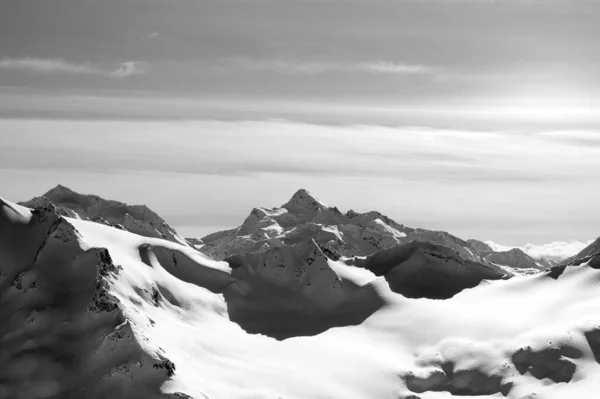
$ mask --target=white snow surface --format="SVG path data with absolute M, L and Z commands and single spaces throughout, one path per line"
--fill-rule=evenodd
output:
M 122 275 L 111 286 L 147 351 L 160 351 L 178 366 L 176 374 L 163 388 L 168 392 L 180 391 L 197 398 L 396 398 L 411 394 L 399 376 L 409 372 L 426 376 L 438 370 L 440 361 L 453 361 L 457 370 L 477 369 L 515 383 L 508 397 L 517 398 L 536 392 L 536 398 L 594 398 L 600 387 L 600 369 L 582 335 L 584 329 L 600 324 L 600 272 L 584 266 L 569 268 L 558 281 L 537 275 L 490 283 L 463 292 L 448 300 L 410 300 L 391 292 L 383 280 L 333 261 L 335 272 L 355 275 L 357 281 L 375 284 L 389 303 L 359 326 L 335 328 L 314 337 L 300 337 L 279 341 L 260 335 L 249 335 L 227 318 L 227 307 L 222 296 L 199 286 L 181 281 L 166 271 L 154 256 L 150 267 L 141 261 L 138 248 L 147 244 L 189 252 L 202 268 L 212 268 L 227 274 L 229 270 L 226 263 L 212 261 L 188 249 L 163 240 L 151 239 L 90 222 L 70 219 L 87 245 L 108 248 L 115 263 L 123 266 Z M 562 344 L 573 345 L 583 351 L 583 357 L 572 360 L 578 367 L 572 382 L 555 384 L 547 379 L 540 381 L 528 374 L 520 375 L 510 363 L 509 353 L 528 346 L 538 350 Z M 165 301 L 158 307 L 132 300 L 136 295 L 135 288 L 144 288 L 157 284 L 166 288 L 181 305 L 176 307 Z M 423 399 L 447 398 L 449 393 L 425 391 L 417 395 Z M 497 394 L 482 397 L 503 397 Z

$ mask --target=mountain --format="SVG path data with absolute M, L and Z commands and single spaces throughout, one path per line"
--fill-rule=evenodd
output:
M 95 195 L 80 194 L 62 185 L 58 185 L 41 196 L 19 204 L 31 208 L 45 204 L 49 201 L 56 206 L 58 211 L 61 215 L 108 224 L 147 237 L 162 238 L 185 245 L 190 244 L 182 237 L 157 214 L 144 205 L 129 205 L 117 201 L 104 199 Z
M 518 269 L 517 271 L 525 269 L 534 272 L 541 270 L 548 269 L 556 265 L 557 263 L 543 258 L 537 259 L 532 257 L 519 248 L 513 248 L 499 251 L 494 249 L 487 243 L 474 239 L 470 239 L 466 241 L 476 250 L 489 262 L 498 265 L 508 266 L 514 269 Z
M 468 244 L 480 253 L 488 253 L 495 252 L 493 248 L 489 245 L 487 243 L 474 239 L 470 239 L 466 240 Z
M 566 265 L 575 264 L 580 264 L 588 261 L 593 258 L 599 258 L 595 261 L 600 261 L 600 237 L 594 241 L 578 253 L 575 255 L 563 261 L 562 264 Z
M 376 279 L 373 274 L 366 272 L 345 273 L 341 266 L 328 259 L 315 242 L 311 241 L 288 246 L 281 246 L 262 252 L 235 256 L 225 259 L 232 269 L 232 277 L 236 279 L 236 288 L 224 293 L 229 309 L 229 317 L 250 333 L 258 333 L 281 339 L 297 336 L 316 335 L 336 326 L 358 325 L 382 306 L 384 302 L 374 287 L 366 283 Z
M 600 387 L 600 298 L 597 294 L 600 269 L 590 262 L 563 267 L 560 273 L 544 273 L 496 280 L 491 267 L 466 261 L 450 248 L 421 242 L 396 245 L 366 257 L 328 259 L 315 240 L 277 247 L 256 253 L 232 256 L 227 262 L 211 260 L 193 248 L 159 238 L 145 237 L 104 224 L 62 215 L 63 211 L 46 202 L 31 210 L 0 198 L 0 398 L 173 399 L 254 399 L 381 398 L 414 399 L 461 398 L 465 396 L 550 399 L 595 398 Z
M 392 291 L 401 294 L 406 297 L 413 298 L 447 299 L 457 294 L 465 289 L 475 287 L 484 280 L 496 280 L 508 277 L 503 271 L 486 265 L 464 259 L 451 249 L 428 242 L 413 241 L 407 244 L 400 244 L 377 252 L 367 257 L 359 257 L 346 260 L 345 264 L 363 268 L 372 272 L 378 276 L 384 276 Z
M 493 251 L 500 252 L 504 252 L 514 248 L 520 249 L 535 260 L 542 260 L 546 263 L 554 265 L 558 264 L 568 258 L 573 256 L 582 250 L 594 240 L 584 242 L 573 240 L 567 241 L 555 241 L 540 245 L 528 243 L 518 247 L 513 247 L 501 245 L 491 241 L 485 241 L 485 244 L 490 247 Z
M 215 259 L 224 259 L 230 256 L 264 251 L 274 248 L 314 240 L 321 249 L 331 258 L 365 256 L 372 254 L 379 250 L 414 241 L 428 242 L 447 247 L 455 251 L 465 260 L 487 264 L 486 260 L 466 242 L 446 232 L 412 228 L 397 223 L 383 214 L 375 211 L 360 213 L 350 210 L 343 214 L 338 208 L 328 206 L 303 189 L 299 189 L 288 202 L 277 208 L 254 208 L 242 224 L 237 228 L 211 234 L 202 238 L 199 250 Z

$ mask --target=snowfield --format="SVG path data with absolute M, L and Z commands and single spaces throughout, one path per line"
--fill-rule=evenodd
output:
M 373 257 L 328 259 L 314 241 L 270 249 L 256 254 L 238 255 L 227 262 L 212 260 L 190 247 L 162 239 L 142 236 L 103 224 L 60 215 L 50 204 L 31 210 L 2 199 L 0 223 L 0 398 L 108 398 L 317 399 L 442 399 L 476 395 L 481 398 L 542 399 L 597 398 L 600 391 L 600 266 L 596 257 L 580 264 L 508 279 L 495 268 L 469 265 L 438 248 L 398 247 Z M 398 275 L 401 283 L 417 275 L 422 265 L 441 287 L 452 277 L 476 282 L 445 299 L 411 298 L 391 290 Z M 302 321 L 282 336 L 268 332 L 290 313 Z M 253 326 L 244 325 L 247 314 L 255 314 Z M 394 230 L 386 232 L 398 238 L 402 233 Z

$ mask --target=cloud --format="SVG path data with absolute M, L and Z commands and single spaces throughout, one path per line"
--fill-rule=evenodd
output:
M 253 71 L 268 71 L 281 73 L 302 74 L 317 74 L 337 72 L 360 72 L 378 74 L 400 74 L 404 75 L 427 74 L 434 72 L 436 69 L 428 66 L 390 61 L 360 62 L 349 62 L 326 60 L 297 60 L 277 58 L 273 59 L 263 59 L 241 58 L 230 58 L 224 62 L 230 66 Z
M 462 185 L 475 183 L 532 187 L 551 183 L 557 186 L 562 183 L 593 179 L 599 164 L 591 151 L 587 163 L 581 162 L 582 153 L 579 148 L 568 150 L 563 145 L 541 141 L 535 136 L 501 134 L 435 129 L 402 127 L 394 128 L 371 125 L 331 126 L 278 121 L 234 122 L 203 121 L 185 122 L 79 122 L 71 121 L 51 130 L 76 133 L 62 133 L 65 138 L 60 150 L 49 149 L 44 157 L 26 157 L 27 149 L 22 153 L 6 144 L 0 167 L 16 169 L 75 169 L 82 163 L 88 167 L 109 172 L 123 168 L 127 169 L 204 175 L 255 176 L 266 173 L 284 175 L 321 176 L 343 176 L 351 178 L 379 178 L 408 182 L 429 182 Z M 24 142 L 35 142 L 41 147 L 37 133 L 37 121 L 6 123 L 5 131 L 19 131 Z M 152 157 L 148 157 L 148 148 L 130 153 L 126 149 L 99 151 L 109 137 L 114 142 L 127 140 L 144 142 L 144 146 L 154 145 Z M 115 131 L 94 137 L 91 133 L 82 138 L 78 132 L 85 130 L 92 132 Z M 167 129 L 173 140 L 172 144 L 161 137 Z M 65 146 L 73 145 L 71 156 L 64 156 Z M 269 155 L 256 158 L 256 151 Z M 25 141 L 26 131 L 32 135 Z M 231 154 L 223 160 L 222 153 Z M 555 161 L 559 156 L 562 160 L 560 164 Z
M 60 58 L 50 59 L 52 58 L 38 58 L 34 57 L 18 58 L 13 58 L 5 57 L 0 60 L 0 69 L 11 70 L 24 71 L 43 74 L 67 74 L 108 76 L 116 78 L 121 78 L 141 74 L 145 72 L 141 67 L 140 63 L 132 61 L 123 62 L 115 69 L 102 68 L 88 63 L 73 63 Z
M 519 247 L 508 247 L 497 244 L 492 241 L 485 241 L 494 251 L 507 251 L 514 248 L 519 248 L 532 257 L 538 259 L 543 258 L 560 261 L 575 255 L 593 242 L 592 240 L 586 242 L 576 241 L 571 241 L 565 242 L 557 241 L 540 245 L 531 244 L 529 243 Z
M 110 73 L 110 76 L 116 78 L 123 78 L 135 75 L 145 74 L 145 71 L 138 62 L 130 61 L 121 63 L 119 67 Z
M 0 60 L 0 69 L 22 70 L 40 73 L 58 73 L 81 74 L 97 74 L 102 72 L 88 64 L 77 64 L 68 62 L 63 59 L 24 58 L 15 59 L 5 57 Z
M 434 72 L 435 68 L 430 67 L 422 65 L 414 64 L 406 64 L 394 62 L 386 61 L 379 61 L 379 62 L 360 64 L 357 68 L 367 71 L 377 73 L 400 74 L 428 74 Z

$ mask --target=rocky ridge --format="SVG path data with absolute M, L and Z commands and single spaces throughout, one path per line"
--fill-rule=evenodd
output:
M 161 238 L 189 246 L 190 244 L 183 238 L 163 219 L 145 205 L 130 205 L 117 201 L 104 199 L 96 195 L 80 194 L 62 185 L 58 185 L 39 197 L 19 203 L 23 206 L 34 208 L 51 204 L 55 206 L 58 213 L 64 216 L 101 223 L 132 232 L 146 237 Z

